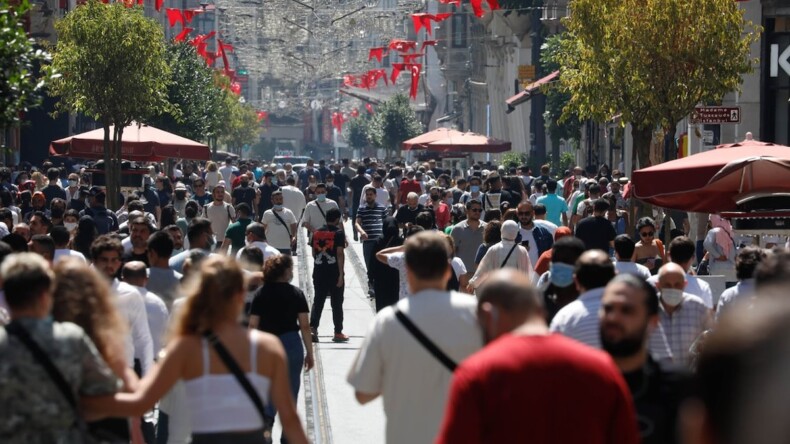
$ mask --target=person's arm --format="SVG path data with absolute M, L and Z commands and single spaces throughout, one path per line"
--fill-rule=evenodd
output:
M 305 371 L 311 370 L 314 366 L 314 353 L 312 341 L 312 336 L 309 323 L 309 313 L 298 313 L 298 321 L 306 353 L 304 365 Z
M 223 241 L 220 247 L 219 253 L 225 255 L 227 255 L 230 247 L 231 246 L 231 242 L 226 233 L 226 236 Z
M 562 211 L 561 216 L 562 222 L 564 226 L 568 226 L 568 220 L 567 211 Z
M 344 247 L 338 246 L 336 251 L 337 263 L 339 271 L 339 275 L 337 283 L 337 287 L 340 288 L 344 287 L 344 266 L 345 258 Z
M 356 229 L 359 235 L 361 240 L 367 240 L 368 236 L 366 232 L 362 229 L 361 223 L 362 221 L 361 217 L 357 217 L 355 224 Z
M 266 349 L 266 356 L 260 356 L 264 353 L 259 353 L 259 359 L 269 359 L 273 364 L 273 373 L 271 377 L 271 395 L 273 403 L 276 409 L 283 427 L 283 430 L 289 442 L 294 443 L 307 444 L 308 441 L 296 410 L 295 401 L 291 392 L 284 349 L 282 345 L 279 341 L 272 341 L 264 345 L 259 342 L 258 347 Z
M 388 260 L 387 255 L 391 254 L 404 251 L 405 247 L 403 246 L 392 247 L 386 248 L 376 253 L 376 259 L 380 262 L 385 263 L 383 264 L 388 264 Z
M 256 315 L 250 315 L 249 318 L 248 329 L 251 330 L 256 330 L 259 324 L 260 320 L 260 316 Z

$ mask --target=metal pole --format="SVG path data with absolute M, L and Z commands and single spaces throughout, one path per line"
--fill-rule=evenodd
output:
M 532 143 L 535 148 L 533 153 L 535 157 L 535 163 L 538 167 L 545 163 L 546 153 L 545 123 L 543 116 L 545 109 L 545 95 L 539 94 L 531 99 L 531 120 L 530 130 L 534 136 Z M 532 40 L 531 57 L 531 63 L 535 66 L 536 80 L 540 78 L 543 73 L 540 68 L 541 52 L 541 48 L 543 44 L 542 27 L 542 14 L 543 0 L 534 0 L 533 5 L 531 21 L 531 36 Z
M 491 127 L 491 121 L 490 104 L 486 104 L 486 135 L 487 137 L 491 137 L 490 133 Z M 486 161 L 490 163 L 491 157 L 491 155 L 489 151 L 487 154 L 486 152 Z

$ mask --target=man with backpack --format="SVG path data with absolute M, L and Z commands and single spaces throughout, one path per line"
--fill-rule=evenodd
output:
M 117 217 L 113 212 L 108 210 L 105 205 L 106 195 L 105 191 L 97 186 L 93 186 L 88 192 L 89 207 L 80 212 L 80 217 L 88 215 L 92 217 L 96 226 L 97 231 L 99 235 L 107 234 L 119 230 L 119 225 Z
M 213 202 L 203 207 L 203 216 L 211 221 L 212 230 L 217 239 L 217 244 L 221 245 L 224 240 L 226 230 L 231 223 L 235 221 L 236 216 L 234 207 L 225 201 L 225 186 L 220 182 L 212 191 Z

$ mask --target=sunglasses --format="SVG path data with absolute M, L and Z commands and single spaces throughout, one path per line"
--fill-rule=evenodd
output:
M 642 232 L 639 234 L 643 237 L 650 237 L 654 236 L 654 232 L 652 231 L 648 232 Z
M 530 215 L 533 213 L 529 212 L 518 212 L 516 213 L 520 216 L 523 215 L 527 216 L 525 215 Z
M 480 208 L 472 208 L 468 210 L 471 212 L 482 212 L 482 209 Z

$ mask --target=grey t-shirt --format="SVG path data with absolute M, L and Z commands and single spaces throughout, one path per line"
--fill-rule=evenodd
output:
M 163 268 L 151 267 L 149 270 L 149 279 L 146 288 L 150 291 L 161 297 L 170 311 L 173 301 L 181 296 L 181 282 L 182 274 L 169 268 Z
M 468 221 L 464 220 L 453 227 L 451 234 L 456 247 L 456 254 L 463 262 L 468 272 L 473 273 L 476 271 L 475 257 L 479 246 L 483 241 L 483 234 L 486 223 L 481 221 L 477 229 L 473 229 L 468 225 Z

